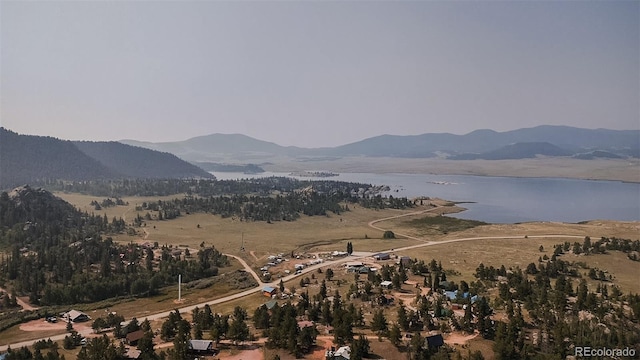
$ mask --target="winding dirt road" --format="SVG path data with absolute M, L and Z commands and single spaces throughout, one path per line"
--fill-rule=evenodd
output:
M 359 260 L 373 255 L 373 253 L 367 252 L 354 252 L 351 256 L 307 267 L 301 273 L 289 275 L 268 283 L 263 283 L 258 275 L 244 260 L 234 255 L 226 254 L 226 255 L 237 259 L 243 266 L 257 280 L 259 285 L 253 288 L 221 298 L 177 309 L 181 313 L 187 313 L 192 311 L 196 307 L 202 308 L 205 305 L 215 305 L 231 301 L 259 292 L 265 286 L 271 286 L 276 287 L 281 280 L 285 282 L 322 268 L 336 265 L 350 261 Z M 434 241 L 418 238 L 404 234 L 397 234 L 413 240 L 419 241 L 422 243 L 399 248 L 389 249 L 385 252 L 399 252 L 417 248 L 451 243 L 469 241 L 504 239 L 523 239 L 525 234 L 512 235 L 506 236 L 492 236 L 478 237 L 456 238 L 448 240 Z M 418 215 L 438 209 L 440 207 L 435 207 L 430 209 L 410 213 L 400 214 L 395 216 L 374 220 L 368 223 L 371 228 L 382 231 L 388 230 L 374 225 L 383 221 L 402 217 Z M 63 340 L 66 334 L 62 334 L 56 336 L 10 344 L 11 348 L 16 348 L 33 345 L 36 341 L 50 339 L 54 341 Z M 548 234 L 550 235 L 529 235 L 528 238 L 566 238 L 583 239 L 584 235 Z M 167 311 L 139 318 L 140 322 L 145 318 L 151 321 L 161 319 L 169 316 L 172 311 Z M 80 332 L 80 335 L 86 336 L 91 334 L 91 329 Z M 0 351 L 5 351 L 9 345 L 0 346 Z

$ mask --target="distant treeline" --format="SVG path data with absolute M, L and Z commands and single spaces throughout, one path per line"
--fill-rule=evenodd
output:
M 254 173 L 262 173 L 266 171 L 263 168 L 255 164 L 226 164 L 207 162 L 194 162 L 193 164 L 207 171 L 218 172 L 231 172 Z
M 414 203 L 406 198 L 382 197 L 377 187 L 367 184 L 332 181 L 304 181 L 283 177 L 269 177 L 256 179 L 236 180 L 100 180 L 80 182 L 49 182 L 42 185 L 52 190 L 116 197 L 127 196 L 164 196 L 180 194 L 187 194 L 181 199 L 144 203 L 139 210 L 159 211 L 155 219 L 161 220 L 172 219 L 185 213 L 198 212 L 206 212 L 225 217 L 235 217 L 249 221 L 294 221 L 302 214 L 310 216 L 319 215 L 323 216 L 330 212 L 337 214 L 349 210 L 349 204 L 356 204 L 368 208 L 381 209 L 388 208 L 401 209 L 413 207 Z M 139 225 L 144 218 L 138 217 L 136 221 Z M 150 214 L 146 220 L 151 220 Z

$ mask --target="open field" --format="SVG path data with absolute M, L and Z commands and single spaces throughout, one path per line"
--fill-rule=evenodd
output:
M 454 270 L 457 274 L 447 274 L 450 281 L 474 281 L 473 273 L 479 264 L 524 268 L 544 255 L 551 256 L 555 244 L 578 241 L 588 234 L 593 240 L 604 236 L 637 239 L 640 233 L 640 222 L 593 221 L 577 224 L 549 222 L 513 224 L 481 225 L 441 218 L 436 213 L 458 211 L 455 207 L 442 208 L 432 213 L 390 218 L 399 215 L 405 215 L 428 208 L 377 211 L 354 206 L 350 212 L 324 217 L 303 217 L 293 222 L 242 222 L 208 214 L 192 214 L 165 221 L 147 221 L 146 226 L 137 229 L 136 236 L 120 235 L 113 238 L 122 242 L 157 242 L 161 244 L 198 248 L 200 244 L 213 245 L 224 253 L 236 254 L 254 266 L 266 262 L 266 256 L 279 253 L 315 253 L 346 249 L 346 242 L 352 242 L 355 251 L 376 251 L 454 239 L 505 236 L 514 237 L 507 239 L 474 239 L 466 242 L 434 244 L 405 251 L 393 251 L 393 255 L 405 255 L 427 261 L 434 259 L 441 262 L 444 270 Z M 107 308 L 128 318 L 135 316 L 140 319 L 147 315 L 212 300 L 240 291 L 223 282 L 201 290 L 183 288 L 184 303 L 176 303 L 177 289 L 165 289 L 165 294 L 152 298 L 117 302 Z M 613 252 L 605 255 L 576 256 L 568 254 L 561 257 L 567 261 L 580 261 L 608 272 L 624 293 L 640 291 L 640 263 L 629 260 L 624 253 Z M 124 215 L 128 222 L 136 216 L 135 205 L 158 198 L 123 198 L 129 205 L 94 211 L 89 202 L 103 198 L 73 194 L 55 194 L 98 215 L 104 213 L 109 217 Z M 235 306 L 242 306 L 251 315 L 256 307 L 270 300 L 258 292 L 244 297 L 212 306 L 213 312 L 230 314 Z M 346 295 L 355 275 L 347 273 L 342 265 L 332 265 L 335 275 L 333 281 L 327 281 L 327 292 L 330 297 L 336 290 Z M 319 284 L 325 277 L 326 267 L 322 273 L 314 271 L 284 283 L 286 287 L 304 291 L 300 285 L 301 278 L 310 277 L 312 282 L 307 288 L 311 296 L 319 292 Z M 11 343 L 53 335 L 46 332 L 26 332 L 15 327 L 2 333 L 0 338 Z M 374 338 L 372 348 L 376 354 L 393 359 L 394 353 L 383 350 L 392 347 L 387 341 L 379 343 Z M 490 353 L 491 343 L 477 338 L 468 342 L 469 349 Z M 407 285 L 402 285 L 406 294 L 398 293 L 396 299 L 406 299 L 405 304 L 410 305 L 415 289 Z M 382 239 L 381 229 L 389 230 L 415 238 Z M 372 317 L 372 307 L 354 299 L 356 306 L 363 306 L 365 322 L 369 323 Z M 94 318 L 99 316 L 107 307 L 97 304 L 87 313 Z M 230 273 L 242 267 L 237 261 L 232 260 L 232 267 L 220 269 L 221 273 Z M 390 321 L 396 320 L 396 308 L 386 307 L 385 314 Z M 242 356 L 243 352 L 232 352 L 224 355 Z M 240 251 L 242 234 L 246 251 Z M 542 239 L 533 235 L 558 235 Z M 595 289 L 596 281 L 589 281 L 591 289 Z M 559 235 L 573 235 L 575 239 L 566 238 Z M 588 270 L 580 269 L 584 279 Z M 161 321 L 154 321 L 154 327 L 160 326 Z M 413 275 L 409 280 L 421 280 Z M 289 266 L 296 261 L 282 263 Z M 252 356 L 258 356 L 258 351 L 253 351 Z M 380 228 L 374 230 L 368 223 Z M 361 274 L 361 282 L 367 277 Z M 467 346 L 461 351 L 466 354 Z
M 391 229 L 395 232 L 434 241 L 454 238 L 491 236 L 518 235 L 543 235 L 556 234 L 584 236 L 589 235 L 593 240 L 602 237 L 616 237 L 628 239 L 638 239 L 640 232 L 640 222 L 624 222 L 595 220 L 583 223 L 538 222 L 511 224 L 494 224 L 482 225 L 458 231 L 445 233 L 437 230 L 437 226 L 416 226 L 410 221 L 421 219 L 436 214 L 428 214 L 424 215 L 410 216 L 395 219 L 387 220 L 376 223 L 379 227 Z M 451 227 L 456 228 L 455 222 L 454 225 L 449 224 L 447 230 L 451 231 Z M 467 222 L 459 220 L 459 225 Z M 457 230 L 465 227 L 459 226 Z
M 420 241 L 409 239 L 381 239 L 382 231 L 370 228 L 367 223 L 376 219 L 405 214 L 428 208 L 401 211 L 391 209 L 378 211 L 352 206 L 351 211 L 338 215 L 308 217 L 304 216 L 293 222 L 245 222 L 208 214 L 193 214 L 166 221 L 148 221 L 146 227 L 138 229 L 137 236 L 119 235 L 114 239 L 124 242 L 157 241 L 161 244 L 181 245 L 197 248 L 202 241 L 226 253 L 237 254 L 254 266 L 264 263 L 267 255 L 278 253 L 321 252 L 346 249 L 346 243 L 351 241 L 356 251 L 377 251 L 417 244 Z M 558 234 L 584 237 L 588 234 L 593 240 L 604 236 L 637 239 L 640 232 L 640 222 L 593 221 L 577 224 L 550 222 L 482 225 L 469 228 L 464 221 L 449 223 L 435 214 L 443 211 L 439 209 L 433 213 L 407 216 L 376 222 L 374 226 L 428 241 L 438 241 L 456 238 L 502 236 L 523 237 L 515 240 L 483 240 L 414 249 L 405 254 L 414 257 L 441 260 L 445 268 L 459 271 L 463 278 L 469 281 L 479 263 L 496 266 L 504 265 L 524 268 L 545 254 L 551 255 L 553 245 L 567 241 L 582 241 L 567 238 L 525 239 L 525 236 Z M 635 262 L 609 260 L 625 256 L 615 253 L 610 255 L 578 257 L 574 261 L 585 261 L 588 265 L 610 271 L 624 291 L 640 292 L 637 279 L 640 269 Z M 154 198 L 122 198 L 130 205 L 110 208 L 103 211 L 109 216 L 119 213 L 135 216 L 135 205 Z M 87 206 L 93 200 L 102 200 L 94 197 L 74 194 L 56 194 L 78 206 Z M 242 234 L 246 251 L 240 252 Z M 461 208 L 446 208 L 447 212 L 457 211 Z M 540 254 L 538 247 L 544 245 L 545 252 Z M 129 312 L 125 303 L 120 305 L 125 312 Z M 137 306 L 132 303 L 130 311 L 135 312 Z
M 463 280 L 469 282 L 475 280 L 473 274 L 480 263 L 498 268 L 503 264 L 506 268 L 513 267 L 519 267 L 524 270 L 529 263 L 538 264 L 538 258 L 546 255 L 550 257 L 553 253 L 553 245 L 572 240 L 566 238 L 522 239 L 493 239 L 465 242 L 458 244 L 444 244 L 415 249 L 405 253 L 398 253 L 427 261 L 434 259 L 441 262 L 444 269 L 457 271 L 461 275 L 451 275 L 447 278 L 456 282 Z M 623 252 L 613 251 L 609 254 L 581 255 L 566 254 L 561 257 L 564 261 L 573 262 L 585 262 L 588 266 L 606 270 L 615 277 L 613 283 L 619 286 L 624 293 L 632 292 L 640 294 L 640 263 L 629 260 Z M 596 281 L 591 281 L 587 276 L 588 270 L 581 270 L 582 275 L 592 285 L 592 291 L 595 291 Z M 539 251 L 540 244 L 544 247 L 544 252 Z
M 640 182 L 640 159 L 606 159 L 584 160 L 565 158 L 544 158 L 509 160 L 450 160 L 434 158 L 418 158 L 414 159 L 402 158 L 367 157 L 345 157 L 332 160 L 302 161 L 298 159 L 285 158 L 269 159 L 270 165 L 263 165 L 264 170 L 276 172 L 287 172 L 320 169 L 327 171 L 350 173 L 396 173 L 419 174 L 459 175 L 522 177 L 552 177 L 603 180 L 615 180 L 631 182 Z M 264 158 L 257 161 L 264 162 Z
M 356 205 L 350 205 L 350 210 L 339 215 L 331 214 L 325 217 L 317 216 L 304 216 L 293 222 L 278 221 L 270 224 L 263 222 L 242 222 L 237 219 L 227 218 L 201 213 L 192 214 L 171 220 L 161 221 L 146 221 L 146 227 L 137 228 L 137 236 L 122 235 L 114 236 L 114 240 L 122 242 L 157 242 L 161 245 L 167 244 L 180 245 L 196 248 L 203 242 L 207 245 L 213 245 L 220 251 L 241 256 L 249 262 L 254 262 L 255 258 L 246 256 L 247 252 L 253 251 L 257 258 L 274 253 L 286 253 L 310 250 L 314 246 L 322 246 L 326 249 L 346 249 L 346 241 L 352 241 L 354 245 L 367 240 L 367 251 L 388 248 L 385 242 L 377 243 L 373 240 L 382 238 L 382 232 L 367 226 L 368 221 L 429 208 L 416 208 L 408 210 L 395 210 L 391 209 L 379 210 L 366 209 Z M 128 222 L 136 216 L 135 205 L 155 199 L 131 197 L 122 199 L 130 205 L 113 207 L 100 211 L 95 211 L 89 205 L 92 200 L 103 200 L 96 197 L 76 194 L 55 193 L 56 195 L 75 205 L 98 214 L 106 213 L 108 217 L 125 215 Z M 240 252 L 243 236 L 246 252 Z M 160 199 L 172 199 L 180 196 L 172 196 Z M 146 210 L 139 213 L 144 216 Z

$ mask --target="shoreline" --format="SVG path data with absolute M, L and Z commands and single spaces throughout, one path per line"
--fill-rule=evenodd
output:
M 577 180 L 606 181 L 617 181 L 625 183 L 640 183 L 640 159 L 612 160 L 585 160 L 550 158 L 543 158 L 519 160 L 461 160 L 427 159 L 385 158 L 353 157 L 347 157 L 334 160 L 314 162 L 312 166 L 308 163 L 289 158 L 272 159 L 268 165 L 261 165 L 269 172 L 288 173 L 300 171 L 311 171 L 315 169 L 340 173 L 402 174 L 447 175 L 459 175 L 493 177 L 570 179 Z

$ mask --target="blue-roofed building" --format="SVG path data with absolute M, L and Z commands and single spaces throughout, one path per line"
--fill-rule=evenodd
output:
M 262 290 L 264 296 L 269 297 L 270 297 L 276 294 L 276 289 L 272 287 L 268 286 L 264 286 Z
M 458 296 L 459 290 L 455 290 L 457 291 L 445 291 L 445 297 L 446 295 L 448 299 L 452 301 L 456 300 Z M 462 298 L 465 299 L 469 297 L 469 292 L 466 292 L 462 294 Z M 477 298 L 477 294 L 475 297 Z

